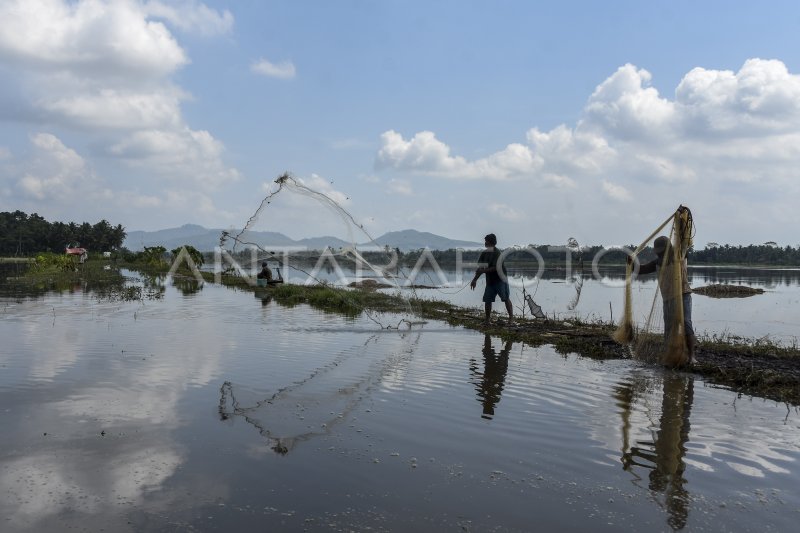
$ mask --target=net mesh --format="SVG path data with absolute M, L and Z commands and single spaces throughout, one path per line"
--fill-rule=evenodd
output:
M 397 257 L 393 251 L 379 245 L 365 227 L 334 198 L 330 195 L 314 189 L 299 179 L 286 172 L 274 180 L 273 187 L 261 201 L 259 206 L 239 231 L 223 231 L 220 237 L 219 246 L 223 249 L 229 248 L 234 254 L 238 248 L 252 247 L 269 256 L 275 257 L 275 252 L 250 239 L 249 232 L 268 214 L 270 207 L 286 193 L 298 195 L 310 199 L 314 208 L 321 207 L 337 219 L 346 233 L 348 245 L 336 250 L 326 249 L 323 256 L 334 261 L 338 258 L 351 261 L 389 284 L 404 301 L 406 309 L 397 323 L 386 323 L 379 314 L 355 303 L 355 299 L 351 299 L 354 307 L 359 307 L 364 315 L 382 328 L 391 329 L 421 323 L 412 318 L 413 310 L 412 303 L 417 297 L 412 281 L 406 271 L 397 265 Z M 329 282 L 317 277 L 317 266 L 309 272 L 304 262 L 293 259 L 290 255 L 283 257 L 285 266 L 303 274 L 308 282 L 325 285 Z M 367 260 L 357 247 L 356 239 L 360 240 L 380 254 L 380 264 Z
M 622 319 L 613 337 L 617 342 L 630 345 L 634 356 L 640 359 L 660 363 L 669 367 L 680 367 L 690 362 L 684 318 L 683 296 L 688 286 L 686 266 L 686 255 L 692 244 L 694 229 L 691 210 L 681 205 L 677 211 L 666 220 L 633 251 L 632 256 L 637 257 L 647 247 L 661 239 L 663 243 L 660 247 L 663 251 L 657 260 L 656 271 L 658 286 L 649 307 L 641 317 L 642 321 L 634 321 L 634 314 L 632 293 L 633 261 L 627 264 L 624 294 L 624 311 Z M 660 233 L 669 226 L 669 237 L 659 237 Z

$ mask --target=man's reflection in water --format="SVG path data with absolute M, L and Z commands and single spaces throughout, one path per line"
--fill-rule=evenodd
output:
M 267 307 L 272 300 L 272 295 L 266 292 L 258 293 L 257 291 L 256 296 L 256 298 L 260 298 L 262 307 Z
M 509 354 L 512 347 L 512 341 L 506 341 L 499 354 L 492 347 L 490 335 L 485 335 L 482 353 L 484 361 L 483 373 L 479 371 L 477 359 L 470 359 L 470 370 L 476 382 L 476 388 L 478 399 L 482 404 L 483 408 L 481 418 L 490 419 L 494 416 L 495 406 L 500 400 L 508 367 Z
M 664 375 L 661 416 L 653 441 L 639 441 L 628 449 L 628 433 L 630 429 L 630 414 L 636 395 L 637 383 L 633 381 L 618 386 L 614 394 L 622 410 L 623 428 L 623 440 L 622 461 L 624 469 L 634 474 L 637 480 L 641 479 L 636 471 L 640 468 L 650 469 L 648 489 L 665 494 L 665 505 L 669 515 L 668 522 L 669 526 L 676 530 L 684 528 L 688 517 L 689 495 L 685 487 L 687 482 L 684 476 L 685 467 L 684 458 L 686 451 L 685 445 L 689 438 L 691 409 L 693 398 L 693 377 L 674 373 L 669 373 Z

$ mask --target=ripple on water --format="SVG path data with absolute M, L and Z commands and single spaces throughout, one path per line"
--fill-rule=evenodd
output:
M 800 430 L 796 411 L 707 386 L 690 375 L 663 371 L 628 361 L 598 362 L 559 354 L 549 347 L 532 348 L 433 322 L 407 331 L 382 331 L 368 317 L 344 318 L 300 306 L 289 308 L 211 285 L 188 297 L 169 287 L 162 302 L 97 302 L 80 295 L 49 296 L 8 306 L 0 326 L 5 346 L 0 354 L 0 392 L 6 410 L 0 413 L 6 426 L 2 468 L 24 477 L 25 466 L 64 452 L 93 458 L 93 471 L 114 471 L 158 494 L 193 492 L 204 476 L 214 480 L 208 492 L 224 486 L 224 502 L 244 507 L 249 493 L 276 497 L 273 482 L 290 498 L 292 491 L 312 492 L 308 509 L 325 503 L 347 481 L 366 506 L 395 505 L 374 494 L 393 494 L 398 516 L 427 497 L 431 509 L 445 508 L 453 515 L 474 517 L 488 507 L 504 520 L 494 525 L 524 528 L 531 510 L 557 520 L 559 515 L 581 513 L 605 519 L 625 515 L 632 525 L 648 523 L 658 530 L 685 522 L 696 527 L 707 514 L 721 520 L 724 527 L 752 528 L 768 519 L 777 524 L 800 506 L 797 493 Z M 181 470 L 143 481 L 121 466 L 143 435 Z M 106 480 L 88 475 L 76 478 L 85 493 L 106 494 Z M 537 507 L 541 493 L 554 495 L 547 507 Z M 130 499 L 144 505 L 144 492 L 132 489 Z M 734 501 L 748 507 L 748 514 L 732 511 Z M 4 477 L 11 491 L 22 482 Z M 62 440 L 43 438 L 45 430 Z M 34 490 L 27 496 L 48 498 Z M 64 466 L 51 461 L 55 473 Z

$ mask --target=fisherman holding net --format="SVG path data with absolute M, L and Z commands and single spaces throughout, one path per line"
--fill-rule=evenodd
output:
M 612 336 L 617 342 L 633 345 L 634 354 L 641 359 L 658 355 L 662 364 L 669 367 L 680 367 L 694 362 L 696 341 L 691 318 L 691 290 L 688 280 L 686 256 L 692 245 L 694 234 L 694 224 L 691 211 L 686 206 L 681 206 L 628 256 L 626 273 L 624 315 L 619 327 Z M 638 274 L 657 273 L 659 291 L 661 295 L 664 327 L 664 344 L 660 345 L 651 329 L 653 319 L 657 316 L 655 300 L 645 324 L 640 328 L 634 328 L 632 317 L 631 281 L 633 272 L 633 260 L 654 238 L 653 247 L 657 258 L 640 266 Z M 656 236 L 667 227 L 671 223 L 670 237 Z
M 657 273 L 659 286 L 663 301 L 664 339 L 668 344 L 671 334 L 672 323 L 676 321 L 677 307 L 676 297 L 672 296 L 678 292 L 672 286 L 673 278 L 668 267 L 672 265 L 674 259 L 674 255 L 670 241 L 666 236 L 661 236 L 655 239 L 653 247 L 657 257 L 651 261 L 640 266 L 638 275 Z M 685 345 L 691 362 L 695 362 L 695 336 L 692 323 L 691 312 L 692 307 L 691 296 L 692 291 L 688 280 L 687 261 L 684 256 L 680 262 L 680 291 L 682 303 Z
M 513 310 L 511 300 L 506 268 L 501 261 L 502 277 L 498 269 L 498 262 L 502 252 L 496 247 L 497 239 L 494 233 L 486 235 L 484 241 L 485 249 L 479 257 L 478 262 L 480 266 L 476 271 L 474 277 L 470 283 L 471 290 L 475 289 L 478 280 L 482 274 L 486 274 L 486 285 L 483 297 L 483 301 L 485 305 L 485 323 L 489 324 L 493 303 L 498 295 L 503 303 L 504 301 L 510 322 L 513 317 Z

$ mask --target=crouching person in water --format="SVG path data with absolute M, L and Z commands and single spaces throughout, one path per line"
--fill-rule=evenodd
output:
M 672 327 L 676 320 L 677 303 L 673 295 L 673 278 L 671 272 L 674 258 L 672 245 L 667 237 L 661 236 L 654 240 L 654 250 L 657 256 L 654 260 L 641 265 L 639 269 L 639 275 L 657 272 L 659 287 L 663 301 L 664 334 L 665 342 L 669 345 Z M 691 289 L 688 281 L 687 260 L 683 257 L 680 264 L 680 276 L 683 311 L 684 333 L 685 343 L 690 363 L 695 363 L 695 351 L 696 339 L 693 328 L 691 314 L 692 309 L 691 294 Z
M 501 250 L 496 247 L 497 239 L 494 234 L 487 234 L 484 239 L 485 249 L 479 257 L 478 262 L 480 266 L 476 271 L 474 277 L 470 283 L 470 288 L 474 290 L 478 280 L 482 274 L 486 274 L 486 285 L 483 297 L 485 305 L 485 323 L 489 324 L 493 303 L 498 295 L 504 303 L 509 317 L 509 323 L 513 317 L 512 304 L 510 300 L 510 292 L 507 280 L 506 266 L 501 264 L 502 274 L 498 271 L 497 263 L 501 255 Z
M 257 274 L 257 278 L 261 279 L 265 279 L 271 281 L 273 277 L 271 270 L 268 266 L 266 261 L 262 263 L 262 270 Z

